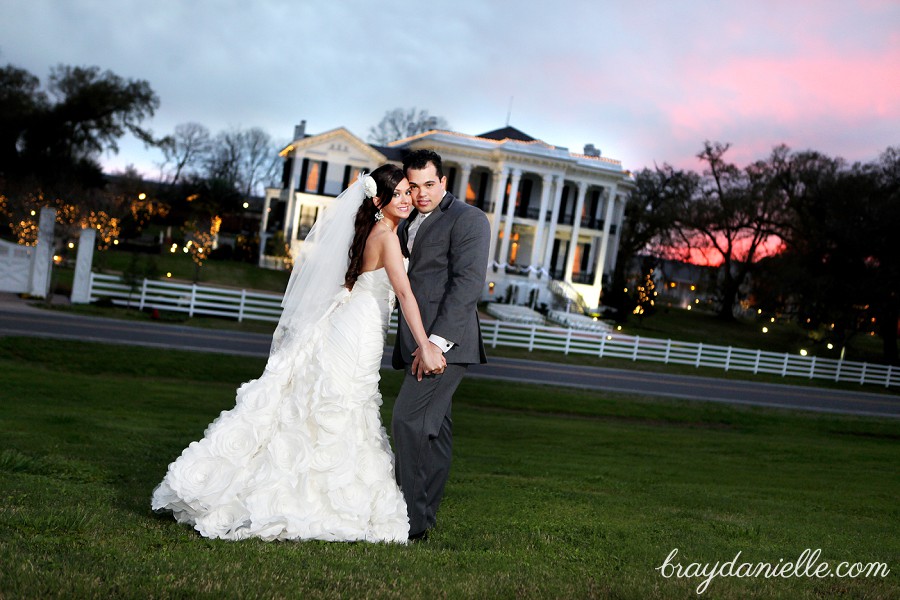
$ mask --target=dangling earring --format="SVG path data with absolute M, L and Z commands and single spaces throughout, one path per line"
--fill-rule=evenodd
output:
M 384 217 L 384 215 L 381 209 L 378 209 L 374 216 L 376 222 L 381 221 Z

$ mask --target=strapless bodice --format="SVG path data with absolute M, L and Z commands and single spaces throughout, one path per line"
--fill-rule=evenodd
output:
M 386 271 L 383 267 L 372 271 L 368 271 L 360 274 L 354 285 L 352 292 L 353 295 L 364 293 L 372 296 L 380 300 L 391 301 L 394 296 L 392 288 Z

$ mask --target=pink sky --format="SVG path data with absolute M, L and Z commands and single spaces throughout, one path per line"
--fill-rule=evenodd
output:
M 816 57 L 799 57 L 787 60 L 762 57 L 742 58 L 708 71 L 705 66 L 688 75 L 696 81 L 708 80 L 708 86 L 695 91 L 692 96 L 665 106 L 676 139 L 698 139 L 711 131 L 725 134 L 740 124 L 765 123 L 768 129 L 784 132 L 779 136 L 747 138 L 742 144 L 735 144 L 730 158 L 743 164 L 765 155 L 775 144 L 783 142 L 796 149 L 804 149 L 814 141 L 812 134 L 804 139 L 803 133 L 821 129 L 862 126 L 872 121 L 881 121 L 887 124 L 900 122 L 900 43 L 891 54 L 871 56 L 849 56 L 825 49 Z M 852 154 L 857 154 L 858 148 L 846 148 Z

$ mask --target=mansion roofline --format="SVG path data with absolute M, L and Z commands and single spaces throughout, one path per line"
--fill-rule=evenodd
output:
M 555 146 L 538 139 L 524 140 L 508 137 L 497 139 L 482 136 L 476 136 L 445 130 L 432 130 L 389 143 L 388 147 L 404 147 L 417 140 L 426 139 L 433 144 L 447 143 L 456 146 L 468 147 L 480 151 L 496 149 L 521 154 L 527 156 L 537 156 L 550 158 L 556 161 L 569 162 L 590 168 L 597 167 L 608 169 L 617 172 L 623 172 L 621 161 L 597 155 L 579 154 L 570 152 L 567 147 Z M 514 129 L 508 127 L 504 129 Z

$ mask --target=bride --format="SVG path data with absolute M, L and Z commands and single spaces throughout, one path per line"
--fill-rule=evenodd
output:
M 266 540 L 309 539 L 336 541 L 407 542 L 409 527 L 406 505 L 395 480 L 392 452 L 380 416 L 379 372 L 390 314 L 396 297 L 419 346 L 418 356 L 427 371 L 442 372 L 444 361 L 439 349 L 427 340 L 416 301 L 411 292 L 396 228 L 411 210 L 410 186 L 401 168 L 387 163 L 360 179 L 333 201 L 307 236 L 285 293 L 282 313 L 274 335 L 272 349 L 262 376 L 239 387 L 235 406 L 210 423 L 201 441 L 191 443 L 172 464 L 151 497 L 154 512 L 170 511 L 179 522 L 190 524 L 204 537 L 238 540 L 253 537 Z

